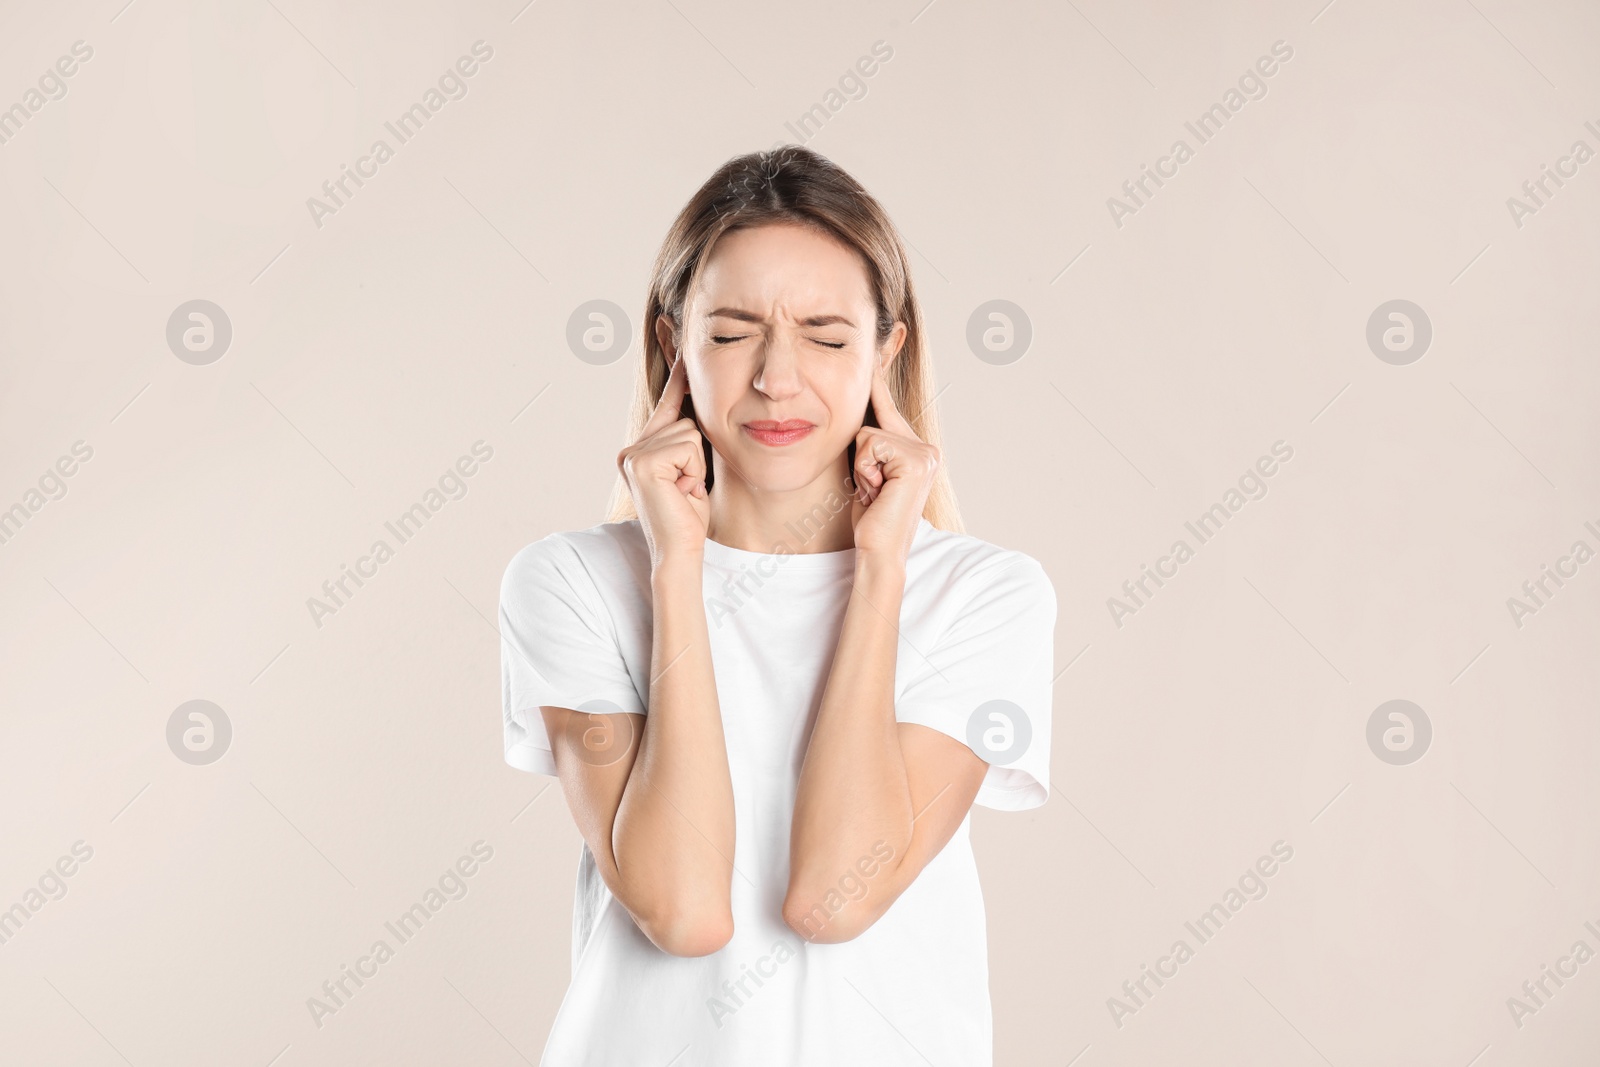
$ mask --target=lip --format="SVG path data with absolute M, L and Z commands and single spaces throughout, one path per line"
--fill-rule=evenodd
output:
M 744 432 L 762 444 L 778 447 L 794 443 L 802 439 L 815 429 L 815 425 L 804 420 L 797 419 L 779 420 L 755 420 L 741 424 Z

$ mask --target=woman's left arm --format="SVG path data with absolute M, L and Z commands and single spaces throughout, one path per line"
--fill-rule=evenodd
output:
M 966 745 L 931 728 L 895 720 L 894 689 L 906 561 L 939 460 L 937 450 L 920 440 L 895 408 L 881 369 L 874 376 L 872 402 L 881 427 L 864 427 L 858 436 L 854 475 L 859 491 L 852 508 L 857 553 L 850 600 L 799 778 L 791 832 L 789 883 L 783 908 L 785 924 L 810 942 L 831 943 L 854 939 L 876 921 L 950 839 L 969 811 L 989 765 Z

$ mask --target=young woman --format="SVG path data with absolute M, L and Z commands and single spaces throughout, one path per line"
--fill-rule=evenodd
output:
M 882 207 L 845 171 L 808 149 L 794 146 L 733 158 L 706 182 L 675 220 L 653 269 L 630 434 L 609 522 L 532 542 L 511 560 L 500 591 L 506 760 L 524 770 L 558 776 L 583 840 L 574 910 L 572 976 L 542 1059 L 544 1067 L 990 1064 L 992 1043 L 984 908 L 967 826 L 971 805 L 1020 811 L 1047 800 L 1055 591 L 1038 561 L 963 534 L 937 445 L 930 357 L 902 243 Z

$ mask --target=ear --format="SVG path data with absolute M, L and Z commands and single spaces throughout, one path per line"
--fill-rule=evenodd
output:
M 678 355 L 674 341 L 674 324 L 672 319 L 664 314 L 660 314 L 657 318 L 655 325 L 657 339 L 664 353 L 669 370 L 675 362 Z
M 669 374 L 676 362 L 681 356 L 674 343 L 674 324 L 672 318 L 662 313 L 656 320 L 656 331 L 657 339 L 662 349 Z M 686 397 L 690 390 L 689 384 L 686 379 L 684 386 Z
M 880 370 L 886 371 L 898 355 L 908 335 L 908 329 L 903 321 L 897 321 L 890 333 L 879 350 L 878 357 L 878 366 Z

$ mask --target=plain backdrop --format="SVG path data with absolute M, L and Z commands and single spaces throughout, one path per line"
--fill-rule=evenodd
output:
M 909 243 L 936 364 L 948 463 L 969 533 L 1039 558 L 1058 590 L 1052 798 L 1039 810 L 972 818 L 988 912 L 997 1064 L 1546 1067 L 1591 1063 L 1600 1041 L 1600 726 L 1600 560 L 1596 243 L 1600 228 L 1600 8 L 1571 0 L 1511 0 L 742 4 L 713 0 L 318 3 L 311 0 L 79 0 L 0 6 L 1 107 L 0 258 L 0 509 L 13 509 L 0 548 L 0 909 L 0 1060 L 33 1064 L 535 1064 L 568 979 L 572 888 L 580 841 L 554 782 L 503 765 L 495 608 L 504 565 L 528 541 L 602 521 L 624 423 L 648 268 L 668 224 L 692 191 L 730 155 L 802 140 L 850 170 L 885 204 Z M 386 929 L 466 856 L 473 873 L 403 945 Z M 396 950 L 330 1015 L 307 1006 L 383 938 Z M 614 305 L 611 361 L 568 341 L 594 300 Z M 323 591 L 382 539 L 394 552 L 335 606 Z M 1228 893 L 1277 842 L 1291 851 L 1255 897 Z M 403 544 L 385 525 L 421 502 L 431 517 Z M 1204 943 L 1185 926 L 1219 903 L 1228 920 Z M 421 102 L 427 123 L 402 142 L 386 126 Z M 1185 527 L 1216 504 L 1228 518 L 1204 543 Z M 458 483 L 447 474 L 478 443 L 493 454 Z M 1293 453 L 1259 484 L 1247 474 L 1277 446 Z M 322 189 L 359 165 L 369 176 L 333 201 Z M 209 742 L 185 710 L 208 700 Z

